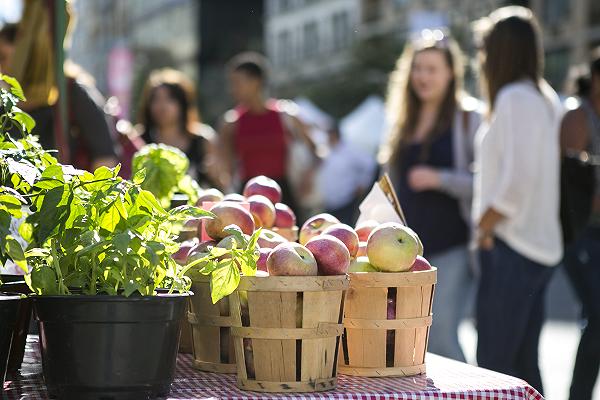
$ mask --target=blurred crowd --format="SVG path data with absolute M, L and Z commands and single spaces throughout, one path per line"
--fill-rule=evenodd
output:
M 317 142 L 308 127 L 298 118 L 292 103 L 268 97 L 268 62 L 257 53 L 243 53 L 233 58 L 226 67 L 231 96 L 237 105 L 224 113 L 221 123 L 214 129 L 203 122 L 196 106 L 195 85 L 183 73 L 168 68 L 152 72 L 145 85 L 135 123 L 116 120 L 113 104 L 107 104 L 94 86 L 93 79 L 75 65 L 65 62 L 65 88 L 59 100 L 51 64 L 53 46 L 37 27 L 50 23 L 45 16 L 27 9 L 23 24 L 7 25 L 0 31 L 0 64 L 2 72 L 18 77 L 28 99 L 23 108 L 37 119 L 35 131 L 44 146 L 58 149 L 61 160 L 85 168 L 122 163 L 122 174 L 128 175 L 132 154 L 145 143 L 163 143 L 179 148 L 190 158 L 190 173 L 202 187 L 237 193 L 252 176 L 267 175 L 282 185 L 284 201 L 304 216 L 320 208 L 349 224 L 356 223 L 358 204 L 380 174 L 389 173 L 409 225 L 420 234 L 428 260 L 439 269 L 429 350 L 464 362 L 457 331 L 473 288 L 476 293 L 477 364 L 525 379 L 539 391 L 543 390 L 538 363 L 538 343 L 544 319 L 544 296 L 555 267 L 563 263 L 583 308 L 584 325 L 571 385 L 571 399 L 591 399 L 600 363 L 600 52 L 593 55 L 589 69 L 577 79 L 577 104 L 566 111 L 554 90 L 543 80 L 543 52 L 538 24 L 529 9 L 513 6 L 499 9 L 477 23 L 474 34 L 477 42 L 483 102 L 468 102 L 462 86 L 464 56 L 455 41 L 441 30 L 424 31 L 408 42 L 389 79 L 387 98 L 387 125 L 390 130 L 377 158 L 348 143 L 335 123 L 328 129 L 326 141 Z M 68 112 L 59 114 L 56 105 L 62 100 Z

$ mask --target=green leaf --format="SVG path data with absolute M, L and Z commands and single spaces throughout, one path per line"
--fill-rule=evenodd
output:
M 64 175 L 62 166 L 58 165 L 53 165 L 51 166 L 46 168 L 42 173 L 41 179 L 44 180 L 56 180 L 62 183 L 64 183 Z
M 108 211 L 103 214 L 100 220 L 100 227 L 110 232 L 113 232 L 121 220 L 121 215 L 117 206 L 112 205 L 108 210 Z
M 6 252 L 15 264 L 21 268 L 24 272 L 28 272 L 26 258 L 20 243 L 12 236 L 8 235 L 5 239 Z
M 26 98 L 25 97 L 21 86 L 17 79 L 13 77 L 7 75 L 1 74 L 0 79 L 7 83 L 10 87 L 10 92 L 20 100 L 25 102 Z
M 221 299 L 233 293 L 238 287 L 240 280 L 240 274 L 239 270 L 232 260 L 225 260 L 220 262 L 220 266 L 211 273 L 211 298 L 214 305 L 216 303 Z
M 142 169 L 136 172 L 133 177 L 133 183 L 137 185 L 139 185 L 143 183 L 146 178 L 146 170 L 147 169 L 143 168 Z
M 19 227 L 18 231 L 20 235 L 26 242 L 30 242 L 32 240 L 33 234 L 33 225 L 27 222 L 22 222 Z
M 13 109 L 13 119 L 19 122 L 26 132 L 32 132 L 32 131 L 35 127 L 36 123 L 34 119 L 28 114 L 26 112 L 22 111 L 15 107 Z M 17 111 L 14 110 L 16 109 Z
M 145 208 L 149 214 L 154 214 L 156 213 L 160 215 L 164 215 L 167 213 L 162 206 L 158 202 L 152 193 L 146 190 L 141 190 L 136 200 L 140 208 Z

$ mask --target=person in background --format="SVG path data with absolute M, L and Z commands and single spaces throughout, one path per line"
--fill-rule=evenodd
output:
M 224 164 L 221 175 L 221 181 L 224 186 L 240 191 L 248 180 L 257 175 L 264 175 L 277 181 L 282 188 L 283 202 L 295 209 L 296 203 L 288 179 L 288 153 L 291 142 L 297 139 L 302 140 L 316 155 L 316 147 L 305 127 L 298 119 L 281 108 L 279 103 L 273 99 L 267 99 L 265 95 L 267 80 L 267 69 L 264 57 L 256 53 L 242 53 L 231 60 L 228 67 L 229 79 L 233 97 L 238 105 L 226 113 L 219 133 L 221 156 Z
M 195 105 L 195 92 L 193 82 L 181 72 L 171 69 L 161 69 L 151 73 L 144 87 L 140 106 L 138 130 L 142 132 L 142 138 L 147 143 L 161 143 L 175 147 L 184 152 L 190 161 L 190 174 L 202 187 L 217 187 L 218 183 L 215 177 L 216 162 L 215 133 L 211 127 L 200 122 L 200 118 Z
M 438 281 L 433 309 L 435 317 L 430 333 L 429 351 L 461 361 L 465 360 L 458 338 L 458 325 L 464 314 L 471 284 L 468 245 L 470 233 L 469 218 L 472 190 L 472 138 L 481 118 L 474 110 L 465 108 L 461 95 L 463 70 L 460 51 L 456 43 L 440 31 L 424 31 L 422 35 L 407 45 L 397 63 L 388 85 L 387 110 L 390 127 L 389 140 L 380 150 L 380 157 L 394 185 L 408 225 L 418 233 L 423 243 L 425 257 L 438 268 Z
M 316 185 L 326 212 L 335 216 L 343 223 L 354 226 L 358 215 L 358 204 L 375 179 L 376 163 L 374 159 L 366 153 L 358 150 L 342 138 L 337 124 L 329 130 L 329 152 L 324 158 L 318 168 L 316 180 Z
M 591 181 L 591 195 L 588 200 L 590 214 L 587 223 L 582 230 L 565 249 L 564 263 L 568 275 L 582 305 L 582 312 L 585 322 L 578 349 L 571 383 L 570 400 L 591 400 L 600 367 L 600 165 L 595 165 Z M 590 80 L 579 80 L 579 94 L 580 106 L 567 112 L 563 119 L 561 129 L 561 149 L 564 156 L 574 153 L 578 159 L 585 159 L 585 153 L 600 159 L 600 48 L 594 54 L 590 67 Z
M 477 228 L 481 273 L 477 298 L 476 325 L 478 332 L 477 358 L 479 366 L 524 379 L 539 391 L 543 390 L 538 361 L 539 338 L 544 319 L 544 296 L 554 268 L 562 259 L 562 239 L 559 217 L 559 127 L 562 114 L 562 106 L 556 93 L 543 79 L 543 52 L 538 24 L 530 10 L 520 6 L 508 6 L 495 11 L 478 23 L 478 32 L 482 33 L 481 54 L 483 85 L 489 105 L 489 114 L 477 133 L 475 151 L 475 175 L 473 215 Z
M 66 84 L 65 92 L 67 113 L 65 122 L 61 120 L 57 107 L 59 96 L 56 80 L 51 30 L 51 14 L 46 3 L 39 1 L 30 1 L 25 3 L 25 7 L 22 20 L 17 24 L 5 24 L 0 31 L 0 64 L 2 71 L 17 78 L 23 87 L 27 100 L 21 107 L 35 119 L 36 125 L 32 133 L 39 136 L 41 145 L 47 149 L 59 149 L 58 156 L 63 163 L 71 163 L 79 168 L 94 169 L 100 166 L 114 167 L 118 163 L 117 154 L 117 146 L 113 139 L 108 120 L 103 110 L 104 99 L 95 87 L 93 79 L 80 68 L 69 62 L 64 65 Z M 73 17 L 68 6 L 70 21 L 69 29 L 73 26 Z M 63 126 L 68 135 L 63 138 Z

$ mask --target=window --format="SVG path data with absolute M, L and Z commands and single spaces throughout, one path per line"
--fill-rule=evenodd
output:
M 589 19 L 589 23 L 592 25 L 600 25 L 600 2 L 597 0 L 590 0 L 589 3 L 590 8 Z
M 333 15 L 333 50 L 340 50 L 348 46 L 350 42 L 350 37 L 351 33 L 350 30 L 348 12 L 342 12 Z
M 316 22 L 311 22 L 304 25 L 303 32 L 303 55 L 308 58 L 314 57 L 318 54 L 319 40 L 318 27 Z
M 569 49 L 562 49 L 547 53 L 545 63 L 545 72 L 546 78 L 551 85 L 556 88 L 562 87 L 568 71 L 569 63 Z
M 277 44 L 278 64 L 283 66 L 291 64 L 292 59 L 292 50 L 291 35 L 289 31 L 283 31 L 278 34 Z
M 543 12 L 543 18 L 544 22 L 548 25 L 556 25 L 569 18 L 569 13 L 570 9 L 568 0 L 548 0 L 544 3 L 545 5 Z

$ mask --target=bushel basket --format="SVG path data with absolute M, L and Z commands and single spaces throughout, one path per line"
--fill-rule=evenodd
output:
M 229 298 L 234 325 L 232 333 L 236 355 L 238 386 L 245 390 L 268 392 L 310 392 L 334 389 L 337 383 L 337 360 L 340 338 L 343 330 L 342 321 L 345 293 L 349 283 L 348 276 L 316 276 L 302 277 L 292 276 L 242 277 L 239 287 Z

